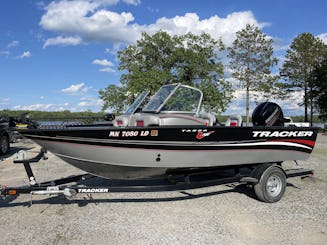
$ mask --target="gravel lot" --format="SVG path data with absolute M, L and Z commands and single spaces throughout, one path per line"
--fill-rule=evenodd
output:
M 33 196 L 33 205 L 29 207 L 30 195 L 22 195 L 0 200 L 0 244 L 327 244 L 327 137 L 320 134 L 314 152 L 309 160 L 305 162 L 301 162 L 301 166 L 315 169 L 315 177 L 306 179 L 294 178 L 288 180 L 289 185 L 283 198 L 280 202 L 272 204 L 263 203 L 255 199 L 251 191 L 243 185 L 225 185 L 180 192 L 134 193 L 111 193 L 103 195 L 93 195 L 94 200 L 88 199 L 86 195 L 80 195 L 71 201 L 61 197 Z M 14 153 L 21 149 L 28 149 L 31 155 L 35 154 L 37 147 L 29 141 L 25 140 L 19 143 L 14 144 L 10 154 L 0 160 L 0 183 L 9 186 L 19 186 L 27 183 L 26 176 L 23 166 L 19 164 L 13 164 Z M 81 171 L 63 162 L 54 156 L 49 154 L 49 160 L 33 164 L 33 169 L 38 182 L 80 173 Z

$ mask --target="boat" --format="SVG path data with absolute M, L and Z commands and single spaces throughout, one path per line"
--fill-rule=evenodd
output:
M 252 117 L 253 127 L 243 126 L 242 117 L 232 117 L 227 124 L 223 125 L 217 121 L 215 115 L 201 111 L 203 96 L 202 91 L 194 87 L 180 84 L 163 85 L 154 96 L 149 97 L 149 92 L 142 93 L 126 111 L 123 115 L 115 117 L 112 115 L 106 116 L 111 120 L 112 126 L 104 125 L 70 126 L 45 128 L 41 127 L 18 129 L 20 133 L 34 141 L 68 163 L 93 175 L 111 179 L 126 179 L 149 178 L 166 175 L 187 170 L 200 170 L 230 166 L 240 167 L 245 166 L 255 166 L 265 163 L 273 163 L 280 164 L 285 161 L 294 160 L 303 160 L 309 157 L 314 147 L 317 135 L 317 128 L 309 127 L 285 127 L 283 113 L 280 107 L 276 103 L 265 102 L 259 105 L 254 111 Z

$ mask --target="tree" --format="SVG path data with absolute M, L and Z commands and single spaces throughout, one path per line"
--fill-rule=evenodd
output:
M 327 118 L 327 57 L 326 57 L 319 67 L 316 68 L 313 73 L 312 90 L 313 92 L 314 102 L 322 118 Z
M 245 28 L 237 32 L 235 41 L 233 43 L 232 47 L 228 48 L 228 56 L 230 59 L 230 66 L 232 70 L 231 76 L 239 81 L 240 81 L 240 87 L 246 89 L 246 110 L 247 126 L 249 123 L 250 91 L 254 90 L 256 92 L 263 92 L 263 95 L 269 95 L 276 94 L 279 85 L 277 82 L 278 76 L 271 75 L 271 68 L 279 61 L 273 57 L 273 48 L 272 46 L 273 40 L 269 38 L 263 33 L 262 33 L 258 27 L 248 24 Z
M 103 110 L 104 110 L 110 107 L 113 112 L 118 113 L 122 112 L 124 108 L 124 105 L 127 103 L 125 94 L 125 90 L 121 87 L 112 84 L 103 90 L 99 91 L 100 96 L 99 96 L 104 102 L 102 109 Z
M 282 68 L 280 72 L 286 81 L 285 85 L 285 89 L 287 92 L 304 91 L 303 104 L 305 108 L 304 114 L 304 118 L 305 122 L 308 122 L 308 108 L 310 105 L 311 111 L 311 124 L 312 122 L 313 106 L 312 79 L 312 75 L 315 68 L 319 66 L 322 61 L 324 57 L 326 57 L 327 48 L 321 39 L 315 37 L 309 33 L 302 33 L 295 38 L 286 53 L 285 60 Z
M 160 31 L 151 36 L 143 32 L 141 39 L 134 45 L 130 45 L 125 49 L 118 52 L 118 57 L 120 61 L 119 69 L 125 73 L 120 77 L 121 89 L 125 91 L 126 101 L 129 103 L 134 100 L 135 96 L 145 89 L 150 90 L 152 95 L 163 85 L 174 83 L 181 83 L 194 86 L 200 88 L 204 94 L 204 99 L 203 103 L 206 110 L 220 113 L 225 110 L 232 97 L 232 88 L 229 82 L 223 79 L 224 72 L 222 63 L 218 55 L 224 48 L 221 41 L 212 39 L 209 34 L 194 35 L 190 33 L 180 36 L 170 36 L 167 32 Z M 107 88 L 101 92 L 103 100 L 108 101 L 115 88 L 110 87 L 111 91 Z M 111 103 L 106 103 L 103 108 L 108 108 Z

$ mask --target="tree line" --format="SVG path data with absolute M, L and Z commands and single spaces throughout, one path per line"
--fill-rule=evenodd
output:
M 39 121 L 59 121 L 64 122 L 66 121 L 71 122 L 76 120 L 89 123 L 103 119 L 105 113 L 101 112 L 93 112 L 89 111 L 79 112 L 72 112 L 68 110 L 52 112 L 44 111 L 39 111 L 17 110 L 14 111 L 10 110 L 0 110 L 0 121 L 2 120 L 6 120 L 10 117 L 15 117 L 13 118 L 21 119 L 24 115 L 28 115 L 31 119 Z
M 323 118 L 327 113 L 326 65 L 327 55 L 327 47 L 322 40 L 309 33 L 303 33 L 298 35 L 287 50 L 284 63 L 280 70 L 276 67 L 278 60 L 274 55 L 273 40 L 265 34 L 257 27 L 253 25 L 249 25 L 236 33 L 236 38 L 231 47 L 226 48 L 220 40 L 216 40 L 206 33 L 199 35 L 189 34 L 172 36 L 162 30 L 152 35 L 144 33 L 135 45 L 128 45 L 125 49 L 118 51 L 119 69 L 123 72 L 119 85 L 110 84 L 107 88 L 99 90 L 99 97 L 104 101 L 103 110 L 109 109 L 115 112 L 122 112 L 125 105 L 130 104 L 138 94 L 145 90 L 149 90 L 152 95 L 163 85 L 174 83 L 181 83 L 194 86 L 202 90 L 204 94 L 203 106 L 206 111 L 218 114 L 224 112 L 233 98 L 233 87 L 224 69 L 228 68 L 231 77 L 237 81 L 237 85 L 246 92 L 246 112 L 247 122 L 249 122 L 250 101 L 267 100 L 273 98 L 280 98 L 284 99 L 292 95 L 292 92 L 299 91 L 303 92 L 304 121 L 312 120 L 316 109 Z M 230 64 L 225 68 L 223 63 L 227 58 Z
M 53 122 L 54 121 L 67 122 L 72 123 L 70 122 L 92 123 L 96 121 L 103 121 L 105 113 L 101 112 L 93 112 L 89 111 L 81 112 L 72 112 L 68 110 L 62 111 L 53 112 L 45 111 L 30 111 L 24 110 L 26 111 L 18 110 L 0 110 L 0 122 L 9 118 L 7 117 L 14 117 L 19 119 L 23 114 L 28 114 L 31 119 L 39 121 L 49 121 Z M 228 119 L 229 115 L 217 115 L 217 120 L 220 122 L 224 122 Z M 293 116 L 292 118 L 294 122 L 304 122 L 304 116 Z M 317 116 L 313 116 L 313 123 L 324 123 L 323 119 Z

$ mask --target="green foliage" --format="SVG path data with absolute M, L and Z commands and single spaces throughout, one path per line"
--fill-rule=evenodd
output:
M 102 105 L 102 110 L 109 108 L 115 113 L 123 111 L 125 103 L 126 104 L 127 103 L 125 94 L 126 92 L 124 88 L 111 84 L 112 85 L 108 85 L 108 87 L 103 90 L 99 90 L 100 97 L 104 102 L 103 107 Z
M 232 70 L 232 76 L 240 82 L 240 86 L 246 90 L 246 106 L 247 124 L 249 121 L 249 111 L 250 91 L 260 92 L 267 97 L 271 97 L 273 95 L 279 95 L 278 88 L 280 85 L 277 81 L 279 77 L 271 75 L 271 68 L 277 64 L 278 60 L 273 57 L 273 48 L 272 46 L 273 40 L 269 38 L 263 33 L 262 33 L 258 27 L 248 24 L 245 28 L 236 33 L 236 38 L 231 48 L 228 49 L 228 56 L 230 59 L 230 66 Z M 253 94 L 255 101 L 256 99 L 256 94 Z
M 160 31 L 151 36 L 145 33 L 142 34 L 142 38 L 134 45 L 130 45 L 125 49 L 118 52 L 118 57 L 120 61 L 119 69 L 125 72 L 121 77 L 120 81 L 122 85 L 121 90 L 124 91 L 123 96 L 127 98 L 120 101 L 124 103 L 131 103 L 137 94 L 146 89 L 153 95 L 162 85 L 174 83 L 182 83 L 200 88 L 204 93 L 204 106 L 207 110 L 217 112 L 225 111 L 227 105 L 230 101 L 232 97 L 232 89 L 230 84 L 223 79 L 223 65 L 217 54 L 225 48 L 221 41 L 217 41 L 211 38 L 209 34 L 194 35 L 190 33 L 180 36 L 170 36 L 167 32 Z M 113 105 L 108 101 L 115 96 L 115 90 L 118 88 L 109 87 L 100 92 L 100 96 L 105 102 L 103 109 L 109 108 Z
M 313 73 L 313 79 L 312 83 L 313 91 L 313 95 L 315 104 L 322 118 L 326 119 L 327 117 L 327 56 L 326 58 L 319 67 L 316 68 Z
M 287 92 L 300 91 L 304 91 L 303 103 L 305 107 L 305 121 L 308 121 L 308 108 L 310 105 L 312 110 L 313 106 L 313 95 L 311 92 L 313 86 L 312 81 L 312 74 L 315 68 L 319 66 L 319 65 L 326 56 L 327 52 L 327 47 L 321 39 L 315 37 L 310 33 L 302 33 L 295 38 L 286 53 L 285 60 L 282 68 L 280 72 L 285 79 L 285 89 Z
M 39 121 L 66 121 L 70 122 L 78 120 L 80 122 L 87 123 L 91 123 L 98 120 L 103 119 L 104 115 L 103 112 L 99 112 L 95 113 L 90 111 L 78 112 L 70 112 L 69 110 L 53 112 L 43 111 L 28 111 L 24 110 L 20 111 L 5 110 L 1 110 L 0 112 L 0 116 L 6 116 L 20 118 L 21 114 L 28 113 L 30 117 L 30 118 Z
M 164 108 L 164 110 L 171 111 L 191 111 L 195 112 L 196 111 L 198 107 L 198 103 L 201 96 L 201 92 L 191 89 L 180 87 L 174 94 L 167 102 Z

